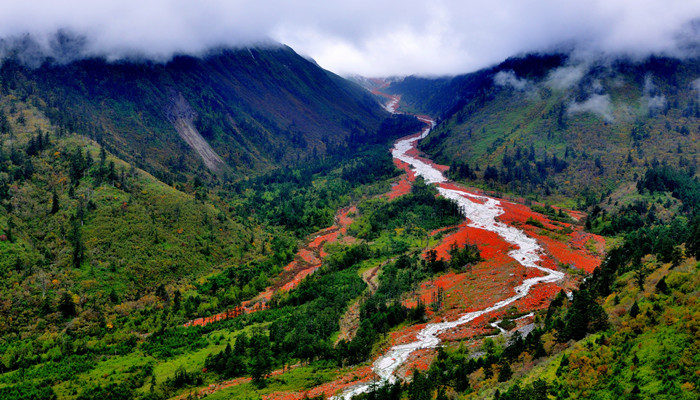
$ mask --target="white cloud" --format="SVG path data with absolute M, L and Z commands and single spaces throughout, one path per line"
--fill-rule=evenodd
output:
M 595 94 L 586 100 L 580 103 L 574 102 L 570 103 L 567 110 L 569 114 L 574 114 L 590 112 L 598 115 L 608 122 L 614 122 L 614 117 L 612 113 L 612 105 L 609 94 Z
M 661 111 L 666 107 L 667 101 L 665 97 L 659 90 L 653 82 L 652 75 L 649 74 L 645 76 L 645 81 L 643 89 L 643 95 L 641 100 L 642 104 L 651 114 L 655 114 Z
M 575 66 L 567 66 L 558 68 L 550 72 L 545 82 L 550 88 L 561 90 L 569 89 L 577 85 L 586 73 L 587 67 L 583 65 L 579 65 Z
M 494 75 L 493 80 L 495 85 L 505 87 L 509 87 L 521 92 L 525 93 L 526 97 L 530 99 L 539 99 L 539 93 L 535 85 L 525 78 L 518 78 L 513 70 L 509 70 L 507 71 L 500 71 Z
M 697 78 L 691 82 L 691 88 L 697 92 L 698 96 L 698 100 L 700 100 L 700 78 Z
M 0 38 L 28 33 L 41 38 L 47 47 L 47 36 L 62 28 L 88 37 L 86 52 L 107 54 L 114 57 L 137 53 L 164 59 L 176 52 L 197 53 L 216 45 L 236 46 L 271 39 L 288 44 L 300 53 L 311 56 L 323 66 L 339 73 L 358 73 L 372 76 L 396 74 L 450 74 L 467 72 L 493 64 L 517 53 L 550 49 L 561 44 L 573 43 L 589 51 L 641 56 L 651 53 L 678 54 L 680 47 L 689 48 L 689 43 L 698 42 L 698 30 L 689 22 L 700 17 L 700 2 L 683 0 L 495 0 L 490 2 L 450 0 L 423 1 L 411 0 L 364 0 L 319 2 L 314 0 L 200 0 L 62 0 L 3 1 L 0 16 Z
M 646 105 L 650 112 L 655 113 L 661 111 L 666 107 L 667 101 L 664 95 L 658 95 L 651 97 L 645 97 L 644 100 L 646 103 Z
M 523 78 L 518 78 L 512 69 L 508 71 L 500 71 L 493 77 L 494 83 L 498 86 L 511 87 L 519 91 L 526 91 L 531 89 L 532 85 L 527 79 Z

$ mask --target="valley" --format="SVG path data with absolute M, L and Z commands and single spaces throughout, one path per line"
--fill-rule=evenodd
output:
M 302 399 L 359 400 L 641 398 L 694 399 L 700 387 L 698 340 L 700 269 L 700 182 L 697 175 L 699 62 L 662 58 L 581 65 L 567 54 L 524 55 L 466 75 L 441 78 L 407 78 L 344 80 L 282 45 L 238 49 L 219 49 L 202 56 L 178 56 L 167 62 L 92 59 L 28 66 L 11 58 L 0 69 L 0 398 L 49 400 Z
M 420 132 L 397 140 L 392 150 L 393 162 L 405 172 L 387 195 L 392 200 L 404 194 L 417 178 L 429 184 L 436 184 L 440 195 L 456 202 L 466 218 L 465 222 L 449 228 L 453 233 L 445 234 L 434 248 L 440 258 L 450 260 L 450 247 L 476 244 L 485 260 L 469 267 L 470 271 L 441 275 L 421 284 L 418 293 L 404 300 L 407 307 L 435 303 L 436 289 L 441 290 L 441 307 L 434 311 L 428 311 L 428 322 L 393 331 L 387 347 L 372 361 L 371 368 L 364 366 L 323 385 L 306 389 L 303 393 L 273 392 L 263 395 L 265 399 L 297 399 L 320 396 L 349 399 L 400 379 L 410 379 L 411 369 L 425 370 L 443 340 L 448 345 L 467 340 L 470 347 L 478 347 L 487 331 L 497 337 L 499 332 L 509 337 L 513 334 L 490 321 L 507 317 L 517 322 L 518 329 L 527 334 L 534 320 L 534 313 L 542 310 L 562 290 L 569 291 L 577 285 L 578 278 L 569 276 L 560 269 L 562 265 L 589 272 L 599 264 L 604 243 L 601 237 L 584 233 L 579 224 L 556 222 L 521 205 L 480 194 L 448 181 L 442 174 L 447 169 L 418 154 L 417 143 L 428 135 L 435 123 L 428 116 L 418 116 L 428 126 Z M 296 260 L 286 267 L 276 287 L 285 291 L 293 289 L 299 278 L 313 272 L 320 264 L 302 270 L 294 277 L 285 274 L 301 262 L 309 266 L 326 255 L 317 250 L 327 243 L 333 243 L 340 237 L 347 241 L 348 209 L 342 209 L 335 219 L 342 224 L 311 235 L 314 239 L 298 251 Z M 245 380 L 236 380 L 200 390 L 199 395 L 216 393 L 243 384 L 250 384 Z M 537 233 L 536 226 L 526 225 L 534 217 L 539 225 L 546 224 L 549 232 L 566 231 L 555 239 Z M 193 326 L 240 315 L 239 310 L 227 316 L 216 316 L 187 322 Z M 390 99 L 385 107 L 394 113 L 399 106 L 399 97 L 386 95 Z M 273 286 L 257 296 L 256 300 L 269 300 L 273 294 Z M 594 242 L 601 253 L 594 253 L 580 244 Z M 271 374 L 271 380 L 284 380 L 283 370 Z M 367 270 L 372 274 L 381 273 L 381 265 Z M 365 277 L 371 294 L 376 291 Z M 256 310 L 245 305 L 242 313 Z M 554 242 L 559 251 L 551 251 Z M 570 212 L 580 219 L 582 214 Z

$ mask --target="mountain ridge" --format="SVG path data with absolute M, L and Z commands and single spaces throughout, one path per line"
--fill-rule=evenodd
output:
M 510 60 L 491 68 L 454 78 L 433 80 L 414 78 L 389 86 L 394 94 L 406 90 L 402 97 L 415 109 L 434 112 L 440 116 L 437 127 L 419 147 L 440 162 L 451 165 L 454 176 L 486 187 L 519 195 L 551 197 L 554 202 L 577 197 L 585 204 L 586 186 L 597 196 L 609 194 L 640 176 L 649 164 L 665 162 L 682 168 L 697 166 L 698 146 L 698 92 L 694 85 L 700 75 L 700 61 L 692 59 L 683 60 L 654 57 L 642 61 L 624 60 L 580 63 L 563 55 L 530 55 Z M 422 102 L 416 100 L 430 89 L 436 93 Z M 443 99 L 442 103 L 436 103 L 433 98 Z
M 3 84 L 17 93 L 35 98 L 55 125 L 70 132 L 78 130 L 104 144 L 114 153 L 149 170 L 169 182 L 200 171 L 198 164 L 203 161 L 187 142 L 180 138 L 168 117 L 168 108 L 174 92 L 175 99 L 184 98 L 193 112 L 194 127 L 226 164 L 226 168 L 213 156 L 206 161 L 235 176 L 257 170 L 264 170 L 323 155 L 348 145 L 348 138 L 372 135 L 386 115 L 371 97 L 361 89 L 299 56 L 285 45 L 260 48 L 220 49 L 201 58 L 180 55 L 165 63 L 121 61 L 110 62 L 96 58 L 81 60 L 65 64 L 44 63 L 36 68 L 25 67 L 13 59 L 5 60 L 1 72 Z M 201 139 L 197 148 L 204 149 Z

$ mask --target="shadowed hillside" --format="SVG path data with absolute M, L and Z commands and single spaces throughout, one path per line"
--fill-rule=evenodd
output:
M 263 47 L 219 50 L 202 57 L 179 56 L 164 64 L 147 61 L 128 61 L 108 62 L 102 59 L 87 59 L 59 65 L 47 59 L 40 67 L 30 68 L 10 58 L 3 64 L 0 74 L 4 92 L 11 92 L 22 100 L 31 100 L 61 131 L 76 132 L 92 138 L 126 160 L 148 170 L 166 182 L 183 181 L 188 173 L 209 171 L 233 176 L 316 158 L 349 145 L 351 141 L 373 134 L 386 115 L 372 98 L 359 87 L 321 68 L 280 44 Z

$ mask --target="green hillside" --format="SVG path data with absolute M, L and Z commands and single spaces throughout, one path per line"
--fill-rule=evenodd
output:
M 430 80 L 409 78 L 392 86 L 394 92 L 407 91 L 403 96 L 413 108 L 440 116 L 438 126 L 421 145 L 421 149 L 441 163 L 452 165 L 452 176 L 476 185 L 520 195 L 545 196 L 556 202 L 578 198 L 583 204 L 593 204 L 592 197 L 608 196 L 626 182 L 633 182 L 651 165 L 663 164 L 695 169 L 697 164 L 699 121 L 697 80 L 700 76 L 700 63 L 695 60 L 652 58 L 642 62 L 623 60 L 580 63 L 562 56 L 529 56 L 507 61 L 493 68 L 449 79 Z
M 5 356 L 2 368 L 10 368 L 45 361 L 53 346 L 33 348 L 47 345 L 36 339 L 45 334 L 52 344 L 57 334 L 100 336 L 108 333 L 110 328 L 128 322 L 122 317 L 129 316 L 129 330 L 122 327 L 116 331 L 147 332 L 157 326 L 156 321 L 147 317 L 150 308 L 159 307 L 160 300 L 152 295 L 157 286 L 172 289 L 225 266 L 256 260 L 261 255 L 245 250 L 246 243 L 263 240 L 265 234 L 257 226 L 244 224 L 214 201 L 204 201 L 196 195 L 178 191 L 108 153 L 93 140 L 73 134 L 60 134 L 43 114 L 33 106 L 17 101 L 13 95 L 5 95 L 0 102 L 0 113 L 5 129 L 1 137 L 0 172 L 0 227 L 0 270 L 3 275 L 0 307 L 5 317 L 0 324 L 4 349 L 18 340 L 30 346 L 25 353 Z M 57 352 L 48 358 L 60 359 L 60 348 L 56 347 Z M 94 346 L 83 341 L 82 346 Z
M 391 334 L 426 321 L 426 304 L 406 307 L 407 294 L 448 271 L 462 271 L 483 260 L 476 245 L 449 248 L 450 262 L 429 251 L 463 219 L 458 207 L 418 179 L 407 194 L 391 200 L 384 197 L 400 173 L 387 150 L 393 140 L 424 125 L 406 114 L 389 117 L 367 93 L 281 46 L 218 51 L 201 58 L 181 56 L 169 62 L 81 60 L 61 64 L 48 60 L 30 67 L 9 58 L 0 69 L 0 397 L 4 399 L 165 399 L 188 395 L 233 378 L 237 383 L 213 393 L 210 398 L 260 398 L 271 393 L 294 393 L 352 378 L 392 342 Z M 508 60 L 493 68 L 454 78 L 426 79 L 411 77 L 393 83 L 389 90 L 402 95 L 406 109 L 438 116 L 438 126 L 420 146 L 434 161 L 450 165 L 450 178 L 475 186 L 586 210 L 585 229 L 607 237 L 607 258 L 572 294 L 560 293 L 547 309 L 538 312 L 528 336 L 511 335 L 509 340 L 481 336 L 440 349 L 428 370 L 360 397 L 370 399 L 466 399 L 697 398 L 700 385 L 697 326 L 700 243 L 700 184 L 696 169 L 700 121 L 700 63 L 693 60 L 600 61 L 580 64 L 564 55 L 536 55 Z M 285 265 L 326 252 L 323 265 L 289 292 L 280 291 Z M 201 326 L 182 327 L 186 322 L 235 309 L 271 286 L 265 308 Z M 309 243 L 319 239 L 318 231 L 335 225 L 325 232 L 345 232 L 313 252 Z M 442 300 L 439 289 L 428 313 L 439 310 Z
M 366 134 L 351 129 L 351 136 L 333 135 L 334 122 L 328 122 L 328 135 L 318 140 L 338 140 L 333 151 L 320 151 L 301 164 L 273 170 L 274 161 L 266 161 L 265 168 L 238 180 L 215 180 L 183 170 L 183 180 L 168 184 L 110 152 L 123 131 L 105 129 L 100 137 L 89 125 L 65 125 L 47 116 L 54 112 L 60 122 L 70 120 L 72 102 L 59 111 L 46 105 L 39 95 L 25 91 L 30 81 L 18 76 L 16 80 L 4 80 L 0 108 L 0 276 L 0 397 L 4 399 L 51 398 L 167 398 L 202 380 L 186 374 L 204 368 L 207 355 L 221 351 L 230 340 L 244 332 L 255 340 L 269 323 L 296 323 L 296 337 L 272 338 L 275 346 L 307 343 L 313 349 L 328 348 L 335 325 L 347 302 L 365 289 L 353 261 L 349 271 L 342 255 L 349 249 L 337 248 L 339 268 L 320 275 L 312 290 L 321 285 L 347 294 L 345 301 L 336 300 L 332 312 L 314 335 L 306 335 L 306 322 L 327 307 L 332 292 L 318 292 L 311 298 L 282 299 L 279 307 L 256 319 L 238 319 L 213 328 L 180 328 L 188 320 L 232 309 L 265 289 L 291 260 L 304 236 L 331 225 L 336 211 L 363 196 L 384 192 L 397 172 L 386 149 L 394 138 L 423 125 L 411 117 L 397 116 L 387 119 Z M 333 359 L 332 355 L 287 350 L 274 360 L 276 367 L 295 359 Z M 82 119 L 99 116 L 100 104 L 92 104 Z M 120 150 L 126 154 L 142 151 L 138 145 Z M 340 101 L 332 107 L 365 107 Z M 309 127 L 309 141 L 321 131 Z M 144 160 L 158 171 L 155 157 Z M 208 375 L 207 382 L 226 375 Z M 289 321 L 290 312 L 300 319 Z M 436 201 L 432 192 L 427 200 Z
M 451 165 L 450 176 L 474 186 L 575 206 L 588 212 L 586 230 L 607 236 L 610 244 L 605 261 L 569 298 L 563 292 L 536 318 L 534 329 L 524 338 L 515 333 L 509 340 L 485 339 L 477 351 L 457 344 L 440 350 L 427 372 L 415 374 L 411 382 L 385 387 L 362 397 L 398 399 L 447 398 L 516 400 L 525 399 L 689 399 L 698 397 L 698 337 L 696 333 L 700 247 L 700 183 L 697 173 L 698 135 L 700 124 L 698 109 L 700 65 L 697 60 L 653 58 L 644 61 L 610 60 L 580 64 L 561 56 L 532 56 L 508 60 L 499 66 L 460 77 L 439 79 L 407 78 L 391 87 L 407 101 L 408 108 L 439 116 L 437 128 L 421 143 L 421 149 L 439 162 Z
M 30 69 L 19 61 L 21 55 L 5 60 L 0 71 L 0 87 L 41 110 L 61 132 L 75 132 L 90 137 L 123 159 L 153 174 L 166 183 L 183 182 L 195 172 L 203 176 L 240 177 L 248 173 L 310 160 L 336 151 L 354 140 L 373 134 L 386 114 L 363 89 L 321 68 L 282 45 L 216 50 L 203 57 L 178 56 L 164 64 L 145 60 L 124 60 L 111 62 L 98 58 L 79 60 L 63 64 L 48 59 L 39 66 Z M 195 147 L 211 147 L 211 160 L 203 159 Z M 183 137 L 182 128 L 195 139 L 195 145 Z

